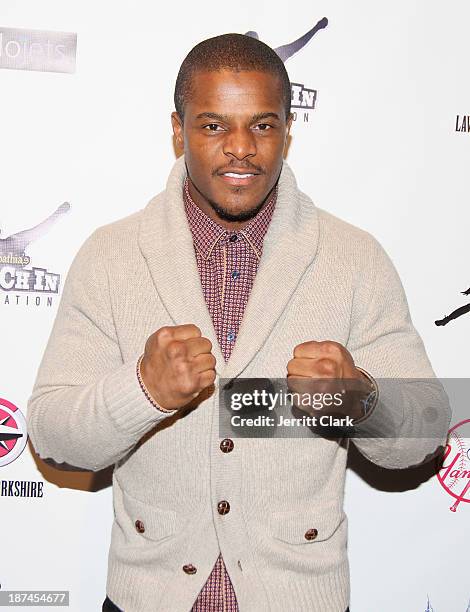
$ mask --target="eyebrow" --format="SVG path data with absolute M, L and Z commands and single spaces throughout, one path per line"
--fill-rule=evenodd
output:
M 222 114 L 211 112 L 204 112 L 197 115 L 195 119 L 200 119 L 205 118 L 210 119 L 214 119 L 227 122 L 230 121 L 230 115 Z M 253 123 L 263 119 L 272 118 L 280 120 L 279 115 L 273 112 L 261 112 L 257 113 L 251 117 L 250 123 Z

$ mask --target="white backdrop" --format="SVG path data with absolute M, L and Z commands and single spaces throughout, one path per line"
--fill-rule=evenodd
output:
M 0 5 L 0 27 L 77 33 L 76 72 L 72 74 L 0 69 L 0 237 L 6 237 L 41 222 L 66 200 L 72 209 L 26 250 L 34 265 L 61 275 L 62 284 L 72 259 L 82 242 L 95 228 L 142 208 L 153 195 L 162 190 L 174 159 L 170 119 L 174 84 L 179 65 L 190 48 L 202 39 L 225 32 L 256 30 L 262 40 L 274 47 L 296 40 L 325 16 L 330 23 L 285 64 L 292 81 L 318 91 L 315 110 L 298 112 L 288 158 L 301 188 L 313 198 L 317 205 L 373 233 L 391 256 L 405 285 L 414 324 L 421 334 L 438 377 L 470 377 L 470 368 L 464 341 L 470 330 L 470 314 L 442 328 L 433 323 L 467 301 L 460 293 L 470 286 L 470 272 L 464 250 L 468 228 L 468 172 L 470 133 L 456 131 L 456 119 L 470 113 L 470 82 L 468 75 L 470 5 L 463 0 L 445 4 L 432 0 L 295 1 L 287 4 L 241 2 L 227 6 L 206 0 L 168 5 L 153 2 L 53 0 L 4 0 Z M 466 547 L 469 535 L 470 504 L 461 503 L 456 513 L 448 511 L 453 501 L 433 476 L 409 489 L 405 476 L 378 473 L 378 485 L 350 468 L 346 488 L 352 589 L 351 612 L 425 612 L 428 596 L 435 612 L 466 612 L 470 587 Z M 112 516 L 111 491 L 86 474 L 61 473 L 35 458 L 28 447 L 16 460 L 0 467 L 0 480 L 43 482 L 43 498 L 0 495 L 1 539 L 0 581 L 2 590 L 69 589 L 72 612 L 98 610 L 105 595 L 106 567 Z M 61 295 L 35 306 L 35 292 L 20 293 L 0 290 L 1 360 L 0 395 L 24 412 Z

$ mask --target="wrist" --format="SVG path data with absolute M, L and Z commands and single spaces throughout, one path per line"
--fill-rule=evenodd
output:
M 155 399 L 155 392 L 151 393 L 151 392 L 145 382 L 142 373 L 143 368 L 142 368 L 144 357 L 143 353 L 139 358 L 137 362 L 136 369 L 136 373 L 139 384 L 142 391 L 145 396 L 150 403 L 157 409 L 162 412 L 167 413 L 172 413 L 176 411 L 174 410 L 166 409 L 158 403 Z

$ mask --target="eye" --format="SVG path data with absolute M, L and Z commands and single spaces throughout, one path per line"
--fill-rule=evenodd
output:
M 208 131 L 220 131 L 216 128 L 220 128 L 222 127 L 217 124 L 211 123 L 213 124 L 208 124 L 202 127 L 205 129 L 209 128 L 208 129 Z
M 256 128 L 260 129 L 258 130 L 261 131 L 268 131 L 272 126 L 268 124 L 264 123 L 259 123 L 261 124 L 257 124 Z

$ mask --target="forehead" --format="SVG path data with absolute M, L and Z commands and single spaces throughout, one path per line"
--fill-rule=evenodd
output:
M 205 111 L 232 113 L 239 112 L 252 112 L 273 110 L 278 112 L 284 105 L 280 80 L 278 76 L 267 72 L 257 71 L 243 71 L 219 70 L 217 71 L 197 71 L 192 77 L 190 90 L 186 102 L 186 111 L 195 113 Z

